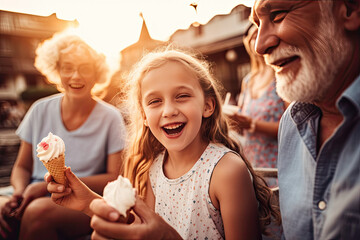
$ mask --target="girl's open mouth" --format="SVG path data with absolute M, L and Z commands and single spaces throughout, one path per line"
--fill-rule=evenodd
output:
M 173 124 L 162 127 L 162 129 L 167 133 L 165 134 L 171 135 L 175 135 L 181 132 L 183 129 L 185 125 L 185 123 L 176 123 L 178 124 Z

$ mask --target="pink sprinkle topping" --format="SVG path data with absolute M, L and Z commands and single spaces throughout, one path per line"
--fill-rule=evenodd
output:
M 49 144 L 48 144 L 45 142 L 41 142 L 40 145 L 44 150 L 47 150 L 49 148 Z

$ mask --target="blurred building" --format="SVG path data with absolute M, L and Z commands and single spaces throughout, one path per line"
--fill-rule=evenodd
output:
M 121 95 L 125 81 L 132 67 L 144 54 L 157 48 L 171 43 L 182 48 L 190 48 L 200 52 L 206 59 L 212 63 L 215 77 L 222 82 L 226 90 L 232 93 L 233 100 L 240 93 L 241 82 L 243 78 L 250 70 L 250 60 L 243 44 L 243 40 L 244 34 L 248 29 L 251 24 L 248 18 L 252 9 L 241 4 L 232 9 L 229 14 L 217 15 L 212 18 L 208 23 L 202 25 L 197 23 L 192 24 L 187 30 L 179 30 L 172 34 L 168 42 L 159 41 L 151 38 L 144 19 L 139 39 L 137 42 L 124 49 L 120 52 L 121 56 L 120 70 L 114 74 L 109 92 L 105 100 L 116 104 L 118 98 L 114 97 L 116 94 Z
M 147 27 L 145 20 L 141 13 L 140 15 L 143 20 L 142 27 L 139 38 L 137 42 L 125 48 L 120 52 L 121 58 L 120 67 L 118 71 L 112 77 L 108 93 L 104 100 L 112 103 L 117 105 L 117 101 L 121 101 L 119 99 L 124 91 L 123 87 L 126 80 L 134 64 L 136 64 L 142 57 L 142 56 L 148 52 L 150 52 L 159 47 L 167 45 L 167 42 L 162 41 L 151 38 L 150 34 Z M 113 97 L 117 95 L 117 97 Z
M 142 15 L 141 13 L 140 15 L 143 20 L 142 27 L 139 38 L 137 42 L 123 49 L 120 54 L 121 54 L 121 70 L 124 72 L 129 72 L 134 64 L 145 54 L 143 53 L 149 52 L 161 46 L 163 46 L 167 44 L 166 42 L 161 41 L 153 39 L 152 39 L 149 33 L 145 20 Z
M 61 31 L 70 26 L 74 27 L 78 25 L 77 20 L 69 21 L 58 19 L 55 13 L 49 16 L 40 16 L 0 10 L 0 98 L 19 98 L 19 95 L 26 89 L 30 87 L 45 86 L 45 79 L 34 67 L 35 50 L 39 43 L 46 39 L 51 37 L 56 32 Z
M 243 45 L 243 37 L 248 28 L 251 24 L 248 19 L 250 14 L 250 8 L 241 4 L 237 6 L 228 14 L 214 16 L 209 22 L 203 25 L 195 23 L 185 30 L 178 30 L 170 37 L 170 41 L 180 46 L 193 48 L 201 53 L 213 64 L 215 77 L 222 82 L 226 90 L 232 93 L 234 98 L 240 91 L 241 82 L 243 78 L 250 70 L 249 57 Z

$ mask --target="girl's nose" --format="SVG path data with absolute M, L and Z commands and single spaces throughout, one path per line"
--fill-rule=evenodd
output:
M 165 117 L 169 117 L 176 116 L 178 114 L 178 110 L 176 106 L 176 105 L 171 102 L 165 102 L 164 104 L 162 116 Z

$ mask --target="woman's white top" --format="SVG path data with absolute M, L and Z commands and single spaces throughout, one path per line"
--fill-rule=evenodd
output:
M 107 168 L 107 155 L 115 153 L 123 149 L 125 145 L 125 138 L 126 130 L 123 118 L 118 109 L 102 100 L 98 100 L 95 106 L 85 122 L 77 129 L 72 131 L 68 131 L 63 124 L 61 114 L 61 100 L 64 94 L 56 94 L 36 101 L 30 108 L 16 132 L 20 139 L 32 145 L 33 168 L 32 181 L 42 181 L 47 170 L 37 156 L 36 149 L 37 144 L 50 132 L 62 138 L 65 144 L 65 165 L 71 167 L 73 172 L 79 177 L 83 177 L 106 172 Z

